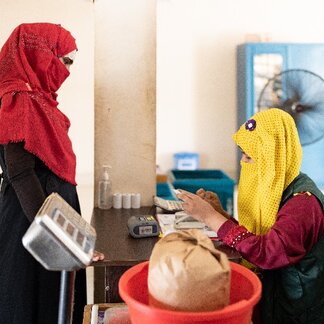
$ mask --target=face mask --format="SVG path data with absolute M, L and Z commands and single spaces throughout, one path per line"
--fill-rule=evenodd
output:
M 53 59 L 48 69 L 47 74 L 47 79 L 49 87 L 51 91 L 52 92 L 56 92 L 60 87 L 65 80 L 70 74 L 68 70 L 57 58 L 53 58 Z

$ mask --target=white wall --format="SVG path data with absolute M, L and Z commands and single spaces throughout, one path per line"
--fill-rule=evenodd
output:
M 78 52 L 74 63 L 71 69 L 71 75 L 63 84 L 58 93 L 59 108 L 67 115 L 71 122 L 70 135 L 77 158 L 77 181 L 79 185 L 81 208 L 84 216 L 89 219 L 93 204 L 94 143 L 94 17 L 93 2 L 89 0 L 57 0 L 53 1 L 49 0 L 22 0 L 10 1 L 0 0 L 0 45 L 1 47 L 16 26 L 22 23 L 33 22 L 46 22 L 59 23 L 64 27 L 69 30 L 76 39 L 78 48 Z
M 285 0 L 248 0 L 244 1 L 230 0 L 157 0 L 157 162 L 165 172 L 172 167 L 172 156 L 174 152 L 185 151 L 200 152 L 202 168 L 222 169 L 234 177 L 236 165 L 236 149 L 230 137 L 236 129 L 236 46 L 244 42 L 247 34 L 266 34 L 273 42 L 324 42 L 324 24 L 323 19 L 324 3 L 320 0 L 301 1 Z

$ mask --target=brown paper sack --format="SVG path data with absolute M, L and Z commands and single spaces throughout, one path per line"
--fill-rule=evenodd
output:
M 157 242 L 152 252 L 149 263 L 148 280 L 149 302 L 151 306 L 172 310 L 187 311 L 211 311 L 220 309 L 229 304 L 230 284 L 230 265 L 227 256 L 223 253 L 217 250 L 209 237 L 202 233 L 200 230 L 192 229 L 171 233 L 166 236 Z

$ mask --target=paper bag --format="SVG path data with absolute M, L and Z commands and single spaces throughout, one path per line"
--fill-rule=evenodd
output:
M 200 231 L 195 229 L 171 233 L 158 241 L 155 246 L 152 252 L 149 263 L 148 280 L 149 302 L 151 306 L 172 310 L 187 311 L 211 311 L 223 308 L 229 303 L 230 285 L 230 267 L 228 259 L 226 255 L 215 248 L 210 238 Z

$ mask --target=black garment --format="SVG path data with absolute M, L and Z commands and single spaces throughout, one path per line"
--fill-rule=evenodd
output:
M 324 300 L 323 296 L 324 288 L 324 233 L 318 241 L 302 260 L 295 264 L 282 268 L 274 270 L 269 270 L 262 272 L 262 283 L 263 287 L 262 296 L 262 324 L 311 324 L 313 323 L 324 324 Z M 295 193 L 308 191 L 315 195 L 324 208 L 324 196 L 311 179 L 306 175 L 301 173 L 288 187 L 283 194 L 281 206 Z
M 53 192 L 58 192 L 76 211 L 81 212 L 75 186 L 63 181 L 54 174 L 37 158 L 25 152 L 26 156 L 19 150 L 19 144 L 10 144 L 18 145 L 16 148 L 22 159 L 15 163 L 24 162 L 25 168 L 18 168 L 19 171 L 8 174 L 4 146 L 0 146 L 0 164 L 3 174 L 0 195 L 0 324 L 57 324 L 60 282 L 60 272 L 46 270 L 42 265 L 35 260 L 23 246 L 21 240 L 30 225 L 32 214 L 39 209 L 42 195 L 38 190 L 42 187 L 44 198 Z M 77 271 L 75 286 L 75 302 L 73 316 L 73 323 L 78 324 L 82 323 L 84 305 L 86 304 L 86 284 L 85 269 Z M 16 185 L 20 183 L 29 186 L 28 190 L 19 193 L 20 187 Z M 14 188 L 18 188 L 18 196 Z M 29 220 L 25 213 L 29 213 Z M 35 182 L 35 173 L 38 181 Z
M 35 157 L 24 149 L 24 142 L 18 143 L 10 143 L 4 146 L 4 158 L 6 166 L 7 179 L 14 189 L 23 210 L 28 219 L 32 222 L 36 214 L 46 197 L 44 190 L 42 188 L 41 184 L 35 171 L 35 167 L 36 161 Z M 41 163 L 39 168 L 42 168 Z M 39 164 L 38 160 L 36 164 Z

